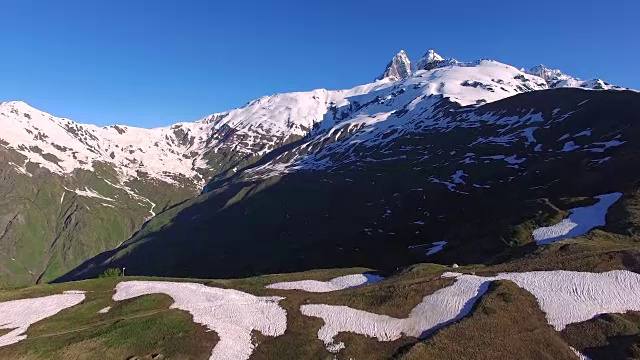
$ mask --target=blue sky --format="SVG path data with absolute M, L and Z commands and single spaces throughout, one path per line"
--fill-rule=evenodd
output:
M 318 1 L 282 0 L 267 1 L 67 0 L 0 0 L 0 101 L 23 100 L 42 110 L 78 121 L 103 125 L 118 123 L 144 127 L 161 126 L 181 121 L 193 121 L 208 114 L 238 107 L 255 98 L 279 92 L 346 88 L 372 81 L 398 50 L 405 49 L 414 60 L 429 48 L 435 48 L 441 55 L 467 61 L 483 58 L 491 58 L 519 67 L 542 63 L 581 78 L 598 77 L 619 85 L 640 88 L 640 20 L 640 0 L 539 0 L 525 4 L 518 1 L 485 0 L 429 1 L 328 0 Z

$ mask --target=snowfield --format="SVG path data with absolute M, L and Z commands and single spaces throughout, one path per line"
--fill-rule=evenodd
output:
M 259 297 L 236 290 L 213 288 L 201 284 L 154 281 L 129 281 L 118 283 L 113 300 L 120 301 L 148 294 L 166 294 L 173 298 L 174 302 L 170 308 L 183 310 L 192 314 L 194 322 L 204 325 L 210 330 L 215 331 L 220 339 L 212 351 L 210 360 L 243 360 L 249 358 L 255 347 L 252 337 L 252 331 L 256 330 L 266 336 L 278 336 L 283 334 L 287 327 L 286 311 L 277 304 L 281 297 Z
M 301 305 L 300 310 L 303 315 L 322 319 L 325 323 L 318 332 L 318 337 L 330 352 L 338 353 L 346 344 L 334 340 L 339 333 L 349 332 L 375 338 L 379 341 L 392 341 L 404 336 L 425 338 L 437 330 L 465 317 L 488 288 L 492 281 L 503 280 L 511 281 L 535 297 L 549 324 L 559 332 L 570 324 L 583 322 L 605 313 L 624 313 L 628 311 L 640 311 L 640 274 L 625 270 L 617 270 L 601 273 L 579 272 L 558 270 L 500 274 L 486 277 L 452 272 L 443 273 L 442 278 L 455 278 L 455 283 L 426 296 L 405 318 L 400 319 L 339 305 L 311 304 Z M 211 352 L 211 360 L 249 359 L 256 345 L 251 335 L 254 330 L 266 336 L 282 336 L 287 328 L 286 312 L 278 303 L 283 297 L 259 297 L 236 290 L 213 288 L 201 284 L 154 281 L 125 281 L 117 285 L 112 300 L 121 301 L 149 294 L 166 294 L 174 299 L 171 308 L 187 311 L 193 316 L 193 321 L 215 331 L 220 339 Z M 85 299 L 85 293 L 78 291 L 67 291 L 62 294 L 0 303 L 0 329 L 12 330 L 0 338 L 0 347 L 16 343 L 27 338 L 24 334 L 30 325 L 54 315 L 63 310 L 79 304 Z M 303 281 L 287 283 L 279 288 L 304 289 L 309 283 Z M 335 283 L 323 282 L 324 286 L 343 286 L 356 277 L 350 276 Z M 111 307 L 106 307 L 98 313 L 107 313 Z M 317 287 L 312 286 L 309 291 L 317 291 Z
M 318 338 L 323 341 L 329 350 L 335 352 L 345 346 L 341 343 L 335 343 L 334 338 L 341 332 L 350 332 L 375 338 L 381 341 L 390 341 L 397 340 L 403 335 L 421 338 L 442 327 L 467 315 L 477 299 L 487 291 L 489 282 L 486 278 L 470 275 L 460 279 L 450 286 L 439 290 L 430 295 L 424 297 L 421 303 L 417 305 L 405 319 L 399 319 L 342 306 L 319 304 L 302 305 L 300 309 L 303 315 L 321 318 L 325 323 L 318 333 Z
M 314 292 L 318 293 L 325 292 L 330 292 L 355 287 L 377 283 L 385 278 L 371 274 L 355 274 L 353 275 L 348 275 L 335 278 L 329 281 L 308 280 L 288 282 L 280 282 L 265 286 L 270 289 L 293 290 L 300 290 L 308 292 Z
M 320 318 L 325 322 L 318 334 L 318 338 L 323 341 L 329 351 L 336 352 L 345 347 L 344 343 L 336 343 L 334 339 L 340 332 L 350 332 L 375 338 L 381 341 L 392 341 L 398 339 L 403 335 L 424 338 L 434 331 L 462 318 L 468 314 L 477 300 L 487 291 L 490 282 L 498 280 L 509 280 L 531 293 L 536 298 L 550 325 L 560 332 L 569 324 L 583 322 L 603 313 L 621 313 L 640 310 L 640 275 L 626 270 L 617 270 L 604 273 L 596 273 L 565 271 L 546 271 L 515 273 L 503 273 L 493 277 L 486 277 L 457 273 L 444 273 L 442 277 L 456 279 L 456 283 L 424 297 L 421 303 L 417 305 L 405 319 L 399 319 L 342 306 L 319 304 L 302 305 L 300 309 L 303 315 Z
M 496 280 L 508 280 L 512 281 L 535 296 L 549 323 L 558 331 L 564 329 L 567 325 L 586 321 L 598 315 L 606 313 L 621 313 L 640 310 L 640 274 L 625 270 L 618 270 L 601 273 L 562 271 L 544 271 L 520 273 L 505 273 L 489 279 Z
M 63 310 L 79 304 L 85 299 L 84 293 L 76 291 L 67 291 L 62 294 L 48 296 L 36 298 L 17 300 L 0 303 L 0 330 L 14 329 L 7 334 L 0 336 L 0 347 L 16 343 L 27 338 L 24 334 L 31 325 L 37 322 L 50 317 L 58 313 Z
M 542 245 L 569 238 L 580 236 L 585 234 L 596 227 L 602 226 L 606 224 L 605 218 L 609 207 L 622 197 L 622 193 L 612 193 L 598 196 L 599 202 L 591 206 L 585 207 L 575 208 L 570 211 L 570 216 L 559 223 L 548 227 L 541 227 L 534 230 L 532 234 L 534 239 L 538 245 Z

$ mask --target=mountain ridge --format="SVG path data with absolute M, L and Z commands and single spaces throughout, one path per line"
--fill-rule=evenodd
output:
M 522 113 L 508 121 L 499 111 L 478 121 L 472 109 L 517 95 L 554 88 L 544 79 L 493 60 L 465 62 L 445 58 L 429 50 L 423 59 L 431 69 L 408 72 L 411 67 L 408 57 L 400 62 L 406 72 L 395 81 L 389 77 L 344 90 L 318 90 L 270 95 L 250 101 L 243 107 L 207 116 L 194 122 L 183 122 L 159 128 L 146 129 L 122 125 L 98 126 L 78 123 L 37 110 L 22 101 L 0 103 L 0 126 L 8 130 L 0 133 L 0 171 L 6 179 L 3 191 L 9 195 L 4 213 L 0 213 L 0 229 L 7 229 L 0 242 L 7 249 L 0 262 L 0 278 L 20 274 L 32 282 L 50 281 L 95 255 L 120 247 L 149 220 L 203 193 L 214 193 L 228 184 L 240 184 L 245 181 L 266 181 L 298 171 L 333 171 L 345 166 L 367 167 L 373 164 L 401 164 L 410 145 L 398 148 L 411 134 L 429 129 L 446 133 L 466 122 L 466 127 L 494 127 L 493 122 L 534 121 L 544 114 L 523 118 Z M 430 182 L 453 190 L 469 179 L 467 174 L 447 169 L 445 173 L 427 175 Z M 43 249 L 41 255 L 20 257 L 15 254 L 28 243 L 28 239 L 38 239 Z M 19 186 L 38 189 L 46 183 L 52 186 L 45 192 L 35 191 L 24 196 L 31 202 L 25 203 L 14 196 Z M 95 220 L 114 222 L 110 227 L 124 230 L 112 234 L 108 230 L 96 240 Z M 475 140 L 492 145 L 509 138 L 494 133 Z M 505 155 L 497 161 L 515 167 L 522 158 Z M 510 136 L 532 138 L 532 128 Z M 615 139 L 609 139 L 603 151 L 618 147 Z M 591 89 L 582 83 L 567 82 L 564 86 Z M 41 212 L 57 215 L 44 222 Z M 95 235 L 86 236 L 73 229 L 83 229 Z M 70 249 L 85 249 L 77 255 L 70 255 Z M 557 113 L 557 119 L 572 114 Z M 466 162 L 479 161 L 468 155 Z M 30 229 L 38 229 L 37 235 L 29 234 Z M 67 242 L 58 241 L 63 233 Z M 604 91 L 611 88 L 593 86 Z M 482 145 L 471 140 L 471 146 Z M 573 142 L 568 148 L 580 146 Z

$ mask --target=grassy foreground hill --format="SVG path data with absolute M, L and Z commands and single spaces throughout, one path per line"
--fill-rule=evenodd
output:
M 318 338 L 318 331 L 323 325 L 322 319 L 301 315 L 300 306 L 307 304 L 340 305 L 402 319 L 427 295 L 452 284 L 457 280 L 440 277 L 445 271 L 453 271 L 488 276 L 501 272 L 518 272 L 561 269 L 577 271 L 600 272 L 617 269 L 640 270 L 640 248 L 637 239 L 596 230 L 587 236 L 554 243 L 499 265 L 489 266 L 478 265 L 455 268 L 433 264 L 418 264 L 394 272 L 379 283 L 325 293 L 270 289 L 264 287 L 275 282 L 313 279 L 325 281 L 346 274 L 361 273 L 370 269 L 359 268 L 324 270 L 229 280 L 206 280 L 128 277 L 101 278 L 69 283 L 7 289 L 0 292 L 0 302 L 56 294 L 69 290 L 86 291 L 86 297 L 83 302 L 29 327 L 26 339 L 15 344 L 0 347 L 0 359 L 208 359 L 219 339 L 217 334 L 194 322 L 190 313 L 169 307 L 174 302 L 168 295 L 147 295 L 123 301 L 113 301 L 114 289 L 119 282 L 134 280 L 157 280 L 201 283 L 211 287 L 235 289 L 258 296 L 284 296 L 279 303 L 287 312 L 287 328 L 283 335 L 272 337 L 253 332 L 254 349 L 250 359 L 334 359 L 333 355 Z M 336 339 L 347 345 L 337 355 L 337 359 L 494 359 L 498 356 L 507 359 L 577 359 L 570 346 L 593 359 L 632 359 L 638 352 L 640 329 L 640 315 L 635 313 L 603 315 L 582 323 L 572 324 L 559 332 L 545 321 L 545 315 L 532 295 L 514 283 L 503 280 L 492 282 L 488 290 L 475 304 L 467 316 L 442 328 L 424 339 L 406 336 L 393 341 L 379 341 L 373 338 L 348 332 L 341 332 Z M 99 311 L 109 306 L 110 310 L 104 314 Z M 9 331 L 0 329 L 0 337 Z

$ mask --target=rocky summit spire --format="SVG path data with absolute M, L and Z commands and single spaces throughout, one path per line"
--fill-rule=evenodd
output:
M 571 79 L 572 77 L 569 76 L 556 69 L 551 69 L 542 64 L 530 68 L 527 72 L 529 74 L 538 76 L 542 78 L 546 81 L 555 81 Z
M 445 59 L 437 53 L 432 49 L 429 49 L 417 63 L 415 69 L 418 70 L 429 70 L 435 67 L 437 63 Z
M 405 51 L 403 49 L 394 56 L 392 60 L 387 66 L 384 72 L 381 76 L 376 79 L 377 80 L 388 78 L 394 81 L 407 78 L 411 75 L 411 64 L 409 59 Z

